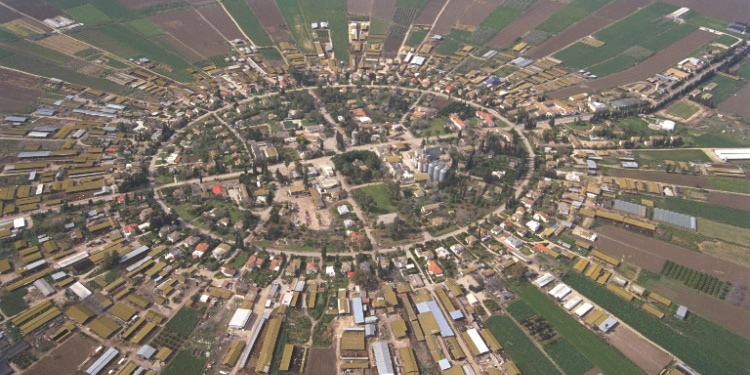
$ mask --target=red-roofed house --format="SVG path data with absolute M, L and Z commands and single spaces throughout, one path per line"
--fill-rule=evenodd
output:
M 544 245 L 540 243 L 537 243 L 534 248 L 537 251 L 541 252 L 545 252 L 547 251 L 547 247 Z
M 476 117 L 480 119 L 484 125 L 491 127 L 495 127 L 496 125 L 494 119 L 494 117 L 490 114 L 486 112 L 480 111 L 476 111 L 475 113 Z
M 451 113 L 449 117 L 452 123 L 457 130 L 463 130 L 467 127 L 466 126 L 463 120 L 460 119 L 456 114 L 452 113 Z
M 309 274 L 315 274 L 319 273 L 320 270 L 318 265 L 313 263 L 307 263 L 306 269 L 306 273 Z
M 126 225 L 122 226 L 123 235 L 127 238 L 136 233 L 138 226 L 135 224 L 129 224 L 131 225 Z
M 354 243 L 356 242 L 360 242 L 364 241 L 366 237 L 365 236 L 364 234 L 356 232 L 352 232 L 350 235 L 350 241 Z
M 259 257 L 256 255 L 251 255 L 245 265 L 245 267 L 250 269 L 261 268 L 262 265 L 264 261 L 264 259 Z
M 269 266 L 269 270 L 275 271 L 279 271 L 282 260 L 280 257 L 274 257 L 271 261 Z
M 224 190 L 222 186 L 218 185 L 217 185 L 212 188 L 213 195 L 220 195 L 224 193 Z
M 196 259 L 201 258 L 208 249 L 209 248 L 209 244 L 208 244 L 204 242 L 198 244 L 192 254 L 193 258 Z
M 431 275 L 436 276 L 438 277 L 443 276 L 443 271 L 438 262 L 434 260 L 430 260 L 427 264 L 427 270 Z

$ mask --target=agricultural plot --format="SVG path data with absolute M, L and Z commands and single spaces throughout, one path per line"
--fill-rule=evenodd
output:
M 432 25 L 432 23 L 438 15 L 443 6 L 446 4 L 447 0 L 429 0 L 425 6 L 421 11 L 415 20 L 413 24 L 426 25 Z
M 245 0 L 225 0 L 223 4 L 227 11 L 236 22 L 242 30 L 251 40 L 256 46 L 268 46 L 273 44 L 271 40 L 258 19 Z M 284 41 L 285 39 L 280 40 Z
M 83 51 L 92 50 L 92 52 L 96 52 L 96 50 L 91 48 L 87 45 L 73 38 L 60 34 L 56 34 L 37 41 L 39 44 L 55 51 L 66 54 L 79 56 Z
M 583 374 L 592 369 L 594 366 L 586 357 L 565 339 L 562 339 L 544 347 L 545 352 L 551 357 L 566 374 L 573 375 L 578 375 Z
M 714 205 L 706 203 L 676 198 L 670 198 L 662 201 L 658 206 L 665 209 L 698 217 L 702 217 L 717 222 L 744 228 L 750 228 L 750 212 L 744 210 Z
M 21 15 L 10 9 L 1 4 L 0 5 L 0 24 L 8 22 L 16 19 L 21 18 Z
M 458 49 L 465 41 L 470 34 L 468 31 L 453 29 L 450 34 L 446 35 L 435 50 L 435 52 L 439 54 L 450 55 L 457 51 Z
M 559 374 L 559 372 L 517 325 L 513 321 L 510 317 L 504 316 L 493 316 L 485 322 L 487 327 L 498 340 L 504 348 L 506 352 L 518 367 L 522 373 L 535 374 Z
M 158 35 L 163 33 L 163 30 L 162 30 L 147 19 L 143 18 L 138 18 L 127 23 L 131 28 L 147 37 Z
M 0 111 L 14 112 L 27 110 L 37 99 L 43 95 L 42 91 L 36 88 L 40 80 L 33 76 L 2 68 L 0 68 Z M 13 53 L 0 49 L 0 64 L 5 51 L 9 56 Z
M 719 110 L 729 112 L 746 117 L 750 117 L 750 106 L 747 105 L 747 98 L 750 97 L 750 84 L 746 84 L 743 88 L 738 91 L 733 95 L 727 98 L 720 103 L 718 107 Z
M 223 8 L 217 5 L 218 6 L 212 6 L 202 7 L 197 9 L 198 13 L 211 25 L 218 31 L 225 40 L 230 41 L 236 39 L 244 39 L 242 32 L 237 27 L 231 18 Z
M 573 0 L 541 23 L 537 25 L 536 29 L 552 34 L 556 34 L 562 31 L 588 15 L 596 11 L 613 0 Z
M 296 42 L 297 46 L 302 52 L 309 53 L 315 52 L 313 41 L 309 31 L 307 22 L 303 14 L 299 4 L 296 0 L 276 0 L 278 7 Z M 347 37 L 346 33 L 344 36 Z
M 416 48 L 423 41 L 427 34 L 427 32 L 421 29 L 412 29 L 405 41 L 405 45 L 409 47 Z
M 165 326 L 165 330 L 169 330 L 185 338 L 189 337 L 192 332 L 200 320 L 203 313 L 203 309 L 198 310 L 186 307 L 182 307 L 175 315 Z
M 511 22 L 506 25 L 488 44 L 491 47 L 499 49 L 507 48 L 519 38 L 531 30 L 537 25 L 552 15 L 553 15 L 565 5 L 560 2 L 549 0 L 538 0 Z
M 491 0 L 473 0 L 470 5 L 467 4 L 466 8 L 459 17 L 456 22 L 456 27 L 460 29 L 473 30 L 491 13 L 498 7 L 507 3 L 513 3 L 506 7 L 509 8 L 513 8 L 517 5 L 522 5 L 517 1 Z M 537 0 L 523 0 L 523 2 L 530 4 Z M 518 8 L 523 10 L 527 5 L 526 3 Z
M 290 35 L 287 29 L 288 27 L 285 23 L 284 18 L 277 6 L 276 2 L 263 0 L 249 0 L 248 3 L 252 9 L 253 17 L 257 15 L 265 32 L 269 35 L 274 42 L 282 42 L 290 40 Z M 267 44 L 259 44 L 262 45 L 271 45 L 271 43 L 263 42 Z M 252 32 L 259 34 L 256 30 Z M 244 23 L 249 21 L 243 20 Z M 241 21 L 234 18 L 239 22 Z M 260 42 L 256 42 L 258 45 Z
M 397 0 L 396 2 L 396 6 L 399 7 L 406 7 L 417 8 L 415 9 L 421 10 L 427 4 L 429 0 Z
M 454 27 L 459 17 L 466 9 L 466 3 L 459 1 L 450 1 L 444 8 L 442 12 L 435 22 L 432 32 L 442 35 L 448 34 Z
M 189 350 L 180 350 L 174 357 L 168 365 L 162 370 L 161 374 L 166 375 L 198 375 L 202 373 L 207 359 L 203 356 L 195 356 L 191 354 Z
M 299 2 L 305 18 L 309 22 L 315 22 L 326 21 L 329 23 L 330 33 L 335 55 L 337 60 L 345 61 L 349 61 L 348 26 L 348 18 L 346 10 L 346 0 L 308 0 Z M 306 27 L 310 23 L 305 23 Z
M 160 13 L 148 18 L 154 23 L 167 33 L 174 37 L 200 55 L 206 57 L 222 55 L 226 54 L 230 52 L 224 37 L 223 37 L 193 9 L 186 9 L 172 12 L 168 12 Z
M 471 35 L 471 36 L 466 39 L 473 44 L 480 45 L 484 44 L 491 39 L 515 19 L 522 15 L 523 9 L 509 8 L 502 6 L 496 8 L 479 24 Z M 492 44 L 490 45 L 494 47 L 496 45 Z
M 92 5 L 90 4 L 86 4 L 67 9 L 64 11 L 67 13 L 74 19 L 87 25 L 93 25 L 109 21 L 110 19 L 107 15 Z
M 715 88 L 708 92 L 713 95 L 712 100 L 713 103 L 718 105 L 730 97 L 737 92 L 744 86 L 745 82 L 736 80 L 717 74 L 715 74 L 712 78 L 705 82 L 703 86 L 713 83 L 718 84 Z
M 750 194 L 750 181 L 744 178 L 718 177 L 710 177 L 708 182 L 710 188 L 717 190 L 747 194 Z
M 678 332 L 632 303 L 627 302 L 594 282 L 586 279 L 582 274 L 570 273 L 563 280 L 571 287 L 614 315 L 649 339 L 682 359 L 690 366 L 700 372 L 720 375 L 739 374 L 750 374 L 747 355 L 750 351 L 750 341 L 726 329 L 699 316 L 692 314 L 686 322 L 679 322 L 670 318 L 665 322 L 680 330 Z
M 666 112 L 670 115 L 684 119 L 688 119 L 700 110 L 698 106 L 685 101 L 682 101 L 675 104 L 668 108 Z
M 30 306 L 25 302 L 24 297 L 26 294 L 26 289 L 22 288 L 16 290 L 12 292 L 6 293 L 0 300 L 0 310 L 6 317 L 10 317 L 14 315 L 18 314 L 28 308 Z
M 564 61 L 567 66 L 577 69 L 586 69 L 614 58 L 622 53 L 637 45 L 652 51 L 660 51 L 691 33 L 697 28 L 693 25 L 673 23 L 662 18 L 677 8 L 661 3 L 654 3 L 629 16 L 617 23 L 598 32 L 593 36 L 606 43 L 603 47 L 595 48 L 579 43 L 569 47 L 557 53 L 555 57 Z M 607 69 L 606 65 L 600 65 L 599 69 L 612 72 L 613 68 Z M 613 64 L 618 64 L 621 71 L 622 60 L 615 60 Z M 640 56 L 635 60 L 639 61 L 646 57 Z
M 701 149 L 674 149 L 672 150 L 634 150 L 634 157 L 638 160 L 643 162 L 671 160 L 673 161 L 694 162 L 710 162 L 711 160 Z
M 393 17 L 393 22 L 390 26 L 388 32 L 388 36 L 391 38 L 404 38 L 409 26 L 416 15 L 417 9 L 415 8 L 397 8 L 396 12 Z
M 347 0 L 347 13 L 358 16 L 369 16 L 372 6 L 374 0 Z
M 21 13 L 32 17 L 40 21 L 48 18 L 52 18 L 63 14 L 63 12 L 54 6 L 48 4 L 42 0 L 6 0 L 4 3 Z

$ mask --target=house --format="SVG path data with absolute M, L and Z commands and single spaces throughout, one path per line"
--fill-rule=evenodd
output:
M 430 260 L 427 264 L 427 269 L 428 273 L 432 275 L 432 276 L 441 277 L 443 276 L 443 271 L 438 262 L 434 260 Z
M 449 117 L 450 120 L 454 127 L 458 130 L 464 130 L 466 127 L 464 121 L 459 118 L 455 113 L 451 113 Z
M 171 242 L 171 243 L 175 243 L 181 240 L 183 235 L 182 234 L 181 232 L 177 231 L 173 231 L 167 236 L 167 240 Z
M 393 263 L 396 268 L 400 269 L 405 268 L 408 264 L 408 259 L 406 256 L 403 256 L 399 257 L 393 258 Z
M 212 252 L 212 256 L 216 259 L 221 259 L 226 256 L 226 255 L 231 248 L 231 246 L 227 244 L 222 243 L 217 246 Z
M 477 118 L 481 121 L 483 125 L 490 127 L 495 127 L 496 125 L 494 119 L 492 115 L 486 112 L 480 111 L 476 111 L 475 114 Z
M 450 250 L 454 252 L 455 254 L 459 255 L 463 253 L 466 250 L 464 246 L 460 244 L 455 244 L 451 246 L 450 245 Z
M 538 221 L 540 221 L 544 223 L 548 223 L 549 217 L 545 212 L 536 212 L 533 216 L 534 219 Z
M 230 219 L 227 217 L 225 217 L 217 221 L 217 224 L 224 227 L 228 227 L 229 223 L 230 223 Z
M 435 251 L 439 259 L 448 259 L 451 257 L 451 253 L 446 249 L 444 247 L 440 247 L 435 250 Z
M 197 259 L 201 258 L 208 249 L 209 248 L 209 244 L 208 244 L 204 242 L 198 244 L 192 254 L 193 259 Z
M 435 204 L 430 204 L 422 206 L 421 209 L 422 214 L 430 214 L 436 212 L 440 207 L 440 203 L 433 203 Z
M 200 237 L 194 236 L 190 236 L 185 240 L 185 244 L 189 247 L 193 247 L 194 246 L 200 241 Z
M 132 235 L 136 234 L 136 232 L 138 228 L 138 226 L 134 224 L 129 224 L 131 225 L 126 225 L 122 226 L 122 231 L 125 238 L 129 238 Z
M 426 260 L 430 260 L 434 259 L 434 254 L 432 251 L 428 250 L 422 251 L 421 249 L 417 249 L 416 248 L 415 253 L 417 257 Z
M 504 244 L 516 250 L 520 250 L 523 246 L 523 242 L 519 239 L 513 236 L 510 236 L 505 239 Z
M 531 209 L 534 203 L 534 200 L 530 198 L 525 198 L 521 199 L 521 202 L 526 209 Z
M 326 266 L 326 270 L 325 271 L 327 276 L 332 278 L 336 276 L 336 275 L 334 267 L 329 265 L 330 266 Z
M 149 207 L 144 209 L 140 212 L 139 217 L 140 221 L 142 222 L 149 218 L 152 213 L 153 213 L 153 209 Z
M 273 256 L 275 257 L 272 257 L 270 262 L 269 269 L 270 270 L 277 272 L 280 270 L 281 262 L 282 264 L 282 259 L 279 257 Z
M 222 266 L 220 272 L 225 276 L 229 278 L 234 277 L 235 273 L 236 275 L 236 270 L 230 266 L 228 265 L 224 265 L 226 266 Z
M 526 226 L 532 233 L 536 233 L 541 228 L 541 224 L 538 222 L 534 220 L 533 220 L 526 222 Z
M 470 235 L 465 238 L 465 243 L 470 246 L 471 246 L 475 245 L 478 241 L 478 240 L 475 236 L 471 235 Z
M 502 228 L 498 226 L 495 226 L 491 229 L 490 233 L 495 236 L 499 236 L 503 233 L 503 229 Z
M 306 268 L 306 274 L 310 275 L 313 274 L 318 274 L 320 271 L 319 267 L 317 264 L 311 263 L 307 263 Z

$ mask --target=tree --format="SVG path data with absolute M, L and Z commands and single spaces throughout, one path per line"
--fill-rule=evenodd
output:
M 118 254 L 114 251 L 109 251 L 104 254 L 102 266 L 105 270 L 110 270 L 117 266 L 119 262 L 119 258 Z
M 362 286 L 366 283 L 369 276 L 369 275 L 366 270 L 359 269 L 357 270 L 356 270 L 351 278 L 351 281 L 355 284 L 361 287 Z

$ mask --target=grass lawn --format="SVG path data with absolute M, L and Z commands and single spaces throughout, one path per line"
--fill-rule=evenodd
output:
M 710 162 L 711 160 L 702 150 L 696 149 L 673 149 L 669 150 L 635 150 L 634 155 L 637 160 L 648 161 L 661 161 L 666 160 L 690 162 L 690 161 L 699 162 Z
M 164 32 L 157 26 L 145 18 L 140 18 L 127 22 L 129 26 L 138 32 L 148 37 L 158 35 Z
M 587 358 L 571 344 L 567 340 L 563 339 L 545 347 L 544 350 L 558 365 L 567 375 L 578 375 L 583 374 L 594 367 L 593 363 Z
M 685 101 L 681 101 L 671 106 L 667 111 L 668 114 L 685 119 L 688 119 L 700 110 L 698 106 Z
M 738 38 L 728 35 L 722 35 L 715 39 L 716 44 L 717 43 L 722 44 L 728 47 L 738 42 Z
M 447 55 L 450 55 L 457 51 L 458 49 L 465 41 L 470 34 L 468 31 L 454 29 L 447 35 L 443 39 L 435 50 L 435 53 Z
M 207 360 L 206 357 L 202 356 L 196 357 L 191 354 L 189 350 L 180 350 L 171 361 L 160 373 L 164 375 L 198 375 L 202 373 Z
M 750 181 L 744 178 L 720 177 L 709 177 L 709 187 L 713 189 L 731 192 L 735 192 L 739 193 L 750 194 Z
M 554 366 L 541 352 L 534 344 L 529 337 L 525 335 L 521 328 L 516 325 L 510 317 L 504 316 L 495 316 L 486 320 L 485 324 L 491 332 L 498 340 L 501 344 L 506 352 L 524 374 L 559 374 L 559 372 Z
M 750 212 L 740 209 L 721 206 L 695 201 L 677 198 L 672 198 L 661 201 L 658 205 L 661 208 L 711 220 L 721 223 L 732 225 L 744 228 L 750 228 Z
M 329 339 L 325 339 L 322 334 L 326 329 L 328 325 L 333 319 L 333 315 L 328 315 L 324 313 L 322 317 L 318 321 L 315 325 L 313 329 L 313 347 L 328 347 L 332 345 L 332 341 Z
M 446 134 L 445 125 L 448 121 L 444 118 L 437 117 L 430 120 L 429 125 L 427 128 L 421 130 L 420 135 L 424 137 L 440 135 L 441 134 Z
M 598 336 L 594 334 L 564 311 L 561 307 L 539 290 L 527 283 L 514 287 L 512 287 L 525 302 L 540 315 L 544 317 L 555 329 L 558 333 L 598 368 L 605 373 L 632 374 L 643 374 L 643 371 L 615 348 L 609 345 Z
M 236 256 L 227 264 L 232 267 L 236 269 L 242 268 L 247 261 L 249 257 L 249 256 L 244 254 L 240 254 Z
M 705 82 L 703 86 L 713 82 L 718 84 L 718 86 L 709 92 L 713 95 L 712 102 L 717 105 L 722 102 L 741 89 L 746 82 L 740 81 L 736 81 L 730 78 L 715 74 L 711 79 Z
M 169 322 L 165 325 L 165 329 L 173 332 L 185 338 L 189 337 L 192 332 L 199 322 L 203 313 L 205 308 L 198 309 L 198 310 L 186 307 L 182 307 Z
M 355 190 L 362 190 L 366 195 L 371 197 L 374 201 L 376 207 L 370 211 L 372 213 L 378 215 L 396 212 L 397 211 L 397 207 L 393 205 L 389 198 L 388 193 L 386 190 L 385 185 L 380 184 L 363 187 Z
M 107 15 L 89 3 L 82 5 L 67 9 L 66 12 L 70 15 L 76 20 L 85 24 L 86 25 L 92 25 L 109 21 L 110 19 Z
M 421 29 L 412 29 L 411 33 L 407 36 L 405 43 L 406 46 L 416 48 L 423 41 L 427 34 L 427 32 Z
M 750 60 L 746 60 L 746 61 L 742 63 L 739 67 L 734 73 L 734 74 L 743 78 L 747 80 L 750 80 Z
M 428 2 L 430 0 L 396 0 L 396 7 L 408 7 L 417 8 L 421 10 Z
M 283 59 L 279 51 L 275 48 L 269 47 L 271 48 L 263 48 L 258 50 L 260 54 L 264 56 L 266 59 L 271 60 L 278 61 L 283 60 Z
M 225 0 L 223 3 L 230 16 L 234 19 L 242 30 L 256 45 L 263 46 L 269 46 L 273 44 L 269 36 L 245 0 Z
M 6 293 L 0 300 L 0 310 L 6 317 L 10 317 L 19 313 L 23 311 L 29 307 L 23 298 L 26 294 L 26 288 L 22 288 L 16 290 L 12 292 Z
M 552 34 L 558 33 L 570 26 L 574 23 L 597 10 L 613 0 L 573 0 L 564 7 L 548 18 L 536 27 L 536 29 Z
M 715 147 L 719 148 L 738 147 L 746 147 L 748 143 L 731 137 L 723 134 L 703 133 L 703 134 L 691 135 L 693 143 L 698 147 Z
M 643 310 L 636 304 L 627 302 L 584 276 L 571 271 L 565 278 L 564 282 L 595 303 L 611 313 L 646 337 L 683 360 L 700 373 L 720 375 L 750 374 L 750 363 L 747 355 L 750 351 L 750 340 L 740 336 L 692 312 L 686 321 L 679 321 L 669 315 L 663 320 L 659 320 Z

